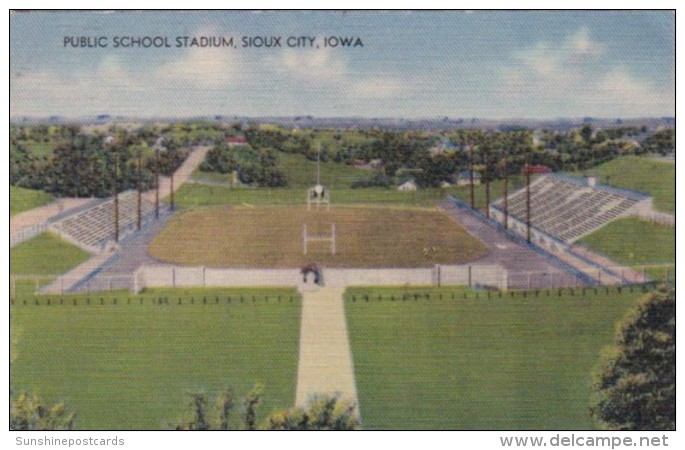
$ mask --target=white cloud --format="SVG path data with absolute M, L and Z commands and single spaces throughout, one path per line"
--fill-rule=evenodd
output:
M 338 55 L 333 55 L 332 50 L 323 49 L 313 50 L 284 50 L 280 57 L 271 59 L 274 64 L 283 68 L 290 75 L 304 80 L 331 83 L 336 83 L 348 75 L 348 63 Z
M 50 72 L 41 71 L 19 74 L 12 77 L 10 108 L 12 113 L 44 115 L 48 109 L 50 114 L 70 114 L 74 115 L 106 113 L 112 104 L 121 104 L 124 99 L 135 98 L 135 94 L 145 89 L 141 78 L 123 68 L 115 57 L 106 56 L 92 72 L 82 69 L 75 72 L 69 77 L 62 77 Z
M 381 77 L 380 76 L 367 78 L 354 82 L 351 86 L 350 91 L 355 97 L 363 99 L 382 98 L 388 98 L 397 97 L 407 93 L 408 87 L 412 83 L 403 83 L 400 79 L 393 77 Z
M 160 66 L 155 70 L 156 76 L 175 85 L 179 83 L 186 83 L 196 86 L 214 88 L 224 86 L 236 81 L 242 62 L 241 53 L 229 47 L 190 47 L 182 55 Z M 197 31 L 193 36 L 222 36 L 215 28 L 205 28 Z
M 412 90 L 408 87 L 414 84 L 406 75 L 402 78 L 392 73 L 380 75 L 370 74 L 360 74 L 351 69 L 349 61 L 334 50 L 328 49 L 320 49 L 308 51 L 286 50 L 277 58 L 273 58 L 271 62 L 282 68 L 282 70 L 293 83 L 307 83 L 311 89 L 327 89 L 332 96 L 344 96 L 351 100 L 385 99 L 403 95 Z
M 605 116 L 617 116 L 662 115 L 665 110 L 674 109 L 673 93 L 666 88 L 657 87 L 632 75 L 628 67 L 609 66 L 604 59 L 607 49 L 605 45 L 594 40 L 586 28 L 581 29 L 557 45 L 550 42 L 539 42 L 530 48 L 514 52 L 508 66 L 502 70 L 501 94 L 504 108 L 512 109 L 512 117 L 526 110 L 529 116 L 543 116 L 553 114 L 566 117 L 590 115 Z

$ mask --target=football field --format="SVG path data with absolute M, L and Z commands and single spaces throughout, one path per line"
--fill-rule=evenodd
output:
M 171 221 L 152 243 L 149 250 L 150 255 L 162 261 L 187 265 L 275 268 L 297 267 L 311 261 L 329 267 L 430 267 L 436 264 L 458 264 L 472 261 L 485 254 L 485 246 L 465 231 L 461 226 L 444 213 L 436 209 L 418 208 L 345 207 L 335 206 L 329 210 L 294 206 L 242 205 L 197 209 L 181 213 Z M 307 225 L 307 235 L 332 236 L 332 225 L 335 225 L 336 242 L 334 255 L 328 241 L 308 242 L 307 255 L 303 251 L 303 226 Z

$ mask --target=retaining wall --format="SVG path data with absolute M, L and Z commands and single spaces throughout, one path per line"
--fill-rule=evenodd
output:
M 432 268 L 408 268 L 346 269 L 322 268 L 322 281 L 324 285 L 340 287 L 348 286 L 411 285 L 463 285 L 495 287 L 501 289 L 507 289 L 507 271 L 497 265 L 472 265 L 444 266 L 440 265 Z M 174 266 L 163 266 L 143 266 L 134 273 L 134 284 L 133 289 L 136 293 L 147 287 L 217 287 L 298 286 L 304 281 L 299 269 L 227 269 L 196 267 Z

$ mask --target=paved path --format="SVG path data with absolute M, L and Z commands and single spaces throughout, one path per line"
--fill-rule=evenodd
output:
M 477 237 L 489 250 L 488 254 L 476 262 L 480 264 L 499 264 L 507 270 L 509 281 L 509 288 L 517 289 L 544 288 L 582 285 L 583 281 L 579 279 L 560 265 L 525 246 L 480 218 L 468 209 L 460 208 L 450 201 L 446 200 L 441 203 L 442 208 L 471 234 Z
M 344 287 L 324 287 L 316 290 L 303 292 L 303 297 L 300 336 L 300 348 L 296 398 L 296 406 L 305 406 L 313 393 L 339 395 L 342 399 L 354 402 L 357 406 L 356 411 L 359 415 L 351 352 L 347 330 L 343 299 Z
M 176 192 L 183 184 L 189 180 L 192 174 L 204 160 L 207 153 L 212 147 L 210 146 L 199 146 L 194 148 L 181 166 L 177 170 L 174 174 L 174 192 Z M 169 177 L 160 177 L 159 187 L 160 199 L 169 195 L 171 182 Z M 152 202 L 155 202 L 155 190 L 153 189 L 144 193 L 146 199 Z
M 60 295 L 69 291 L 74 286 L 105 263 L 111 258 L 115 256 L 114 251 L 107 251 L 94 256 L 84 262 L 68 272 L 58 277 L 52 282 L 43 288 L 39 293 L 47 295 Z

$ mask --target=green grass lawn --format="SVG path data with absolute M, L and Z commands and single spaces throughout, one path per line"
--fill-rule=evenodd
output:
M 582 238 L 580 242 L 592 250 L 605 255 L 618 263 L 628 265 L 655 264 L 666 263 L 671 264 L 675 263 L 675 228 L 670 226 L 658 224 L 636 218 L 623 218 L 610 223 L 598 230 Z
M 53 198 L 50 194 L 40 191 L 14 186 L 10 186 L 10 217 L 25 211 L 45 205 L 51 202 Z
M 655 209 L 671 214 L 675 214 L 675 164 L 660 161 L 650 158 L 644 158 L 632 156 L 627 156 L 615 159 L 592 169 L 588 172 L 597 174 L 602 183 L 647 193 L 653 196 Z
M 175 302 L 176 292 L 170 292 L 169 304 L 156 305 L 146 299 L 141 306 L 136 295 L 130 305 L 121 297 L 115 306 L 108 297 L 103 306 L 94 300 L 89 306 L 81 300 L 75 307 L 67 297 L 63 305 L 57 304 L 36 306 L 31 302 L 10 307 L 11 339 L 11 384 L 15 390 L 31 390 L 48 402 L 65 401 L 78 413 L 77 429 L 166 429 L 181 418 L 189 403 L 188 393 L 201 391 L 212 395 L 227 387 L 232 387 L 237 397 L 233 417 L 236 421 L 241 399 L 258 381 L 265 385 L 264 400 L 260 408 L 259 422 L 274 410 L 293 406 L 295 395 L 299 332 L 300 301 L 275 301 L 276 292 L 298 296 L 294 290 L 273 290 L 274 297 L 241 303 L 210 302 L 189 304 L 187 297 L 181 306 Z M 216 289 L 206 295 L 220 295 Z M 242 290 L 247 298 L 251 290 Z
M 65 273 L 88 259 L 90 254 L 50 233 L 46 232 L 30 240 L 24 242 L 10 249 L 10 275 L 37 275 L 41 277 L 27 279 L 13 279 L 10 288 L 10 294 L 12 298 L 25 296 L 34 294 L 39 288 L 48 284 L 54 279 L 54 275 Z
M 185 184 L 176 192 L 175 201 L 179 208 L 195 208 L 203 206 L 211 206 L 227 204 L 241 204 L 258 205 L 262 204 L 283 205 L 304 205 L 306 201 L 306 188 L 240 188 L 232 189 L 227 187 L 198 184 Z M 332 209 L 337 204 L 383 204 L 387 206 L 409 207 L 420 206 L 432 206 L 446 195 L 446 191 L 441 189 L 429 189 L 412 192 L 400 192 L 394 189 L 377 188 L 359 189 L 331 189 L 331 201 Z
M 289 186 L 298 187 L 304 187 L 313 186 L 316 181 L 316 161 L 309 160 L 303 155 L 280 152 L 277 153 L 278 161 L 278 166 L 284 173 Z M 320 180 L 323 185 L 336 189 L 344 188 L 349 188 L 350 184 L 358 178 L 366 178 L 372 175 L 372 171 L 361 169 L 341 163 L 336 163 L 332 161 L 320 163 Z
M 24 242 L 10 249 L 10 275 L 19 275 L 32 274 L 39 275 L 64 273 L 88 259 L 90 254 L 56 236 L 50 232 L 46 232 L 30 240 Z
M 614 326 L 642 294 L 616 293 L 582 296 L 522 297 L 481 297 L 458 298 L 464 291 L 459 289 L 455 300 L 438 298 L 400 301 L 376 300 L 352 302 L 348 292 L 346 308 L 363 427 L 369 429 L 590 429 L 594 426 L 589 413 L 591 371 L 599 360 L 600 350 L 613 342 Z M 403 289 L 395 289 L 395 295 L 401 297 Z
M 281 152 L 275 152 L 278 162 L 277 167 L 283 172 L 289 188 L 306 188 L 314 185 L 316 181 L 316 161 L 309 160 L 304 155 Z M 347 189 L 354 180 L 369 177 L 372 173 L 371 171 L 357 168 L 341 163 L 329 161 L 320 163 L 320 182 L 327 187 L 337 189 Z M 217 182 L 228 183 L 232 182 L 232 174 L 223 174 L 216 172 L 206 172 L 198 170 L 193 173 L 193 178 L 199 180 L 207 180 Z

